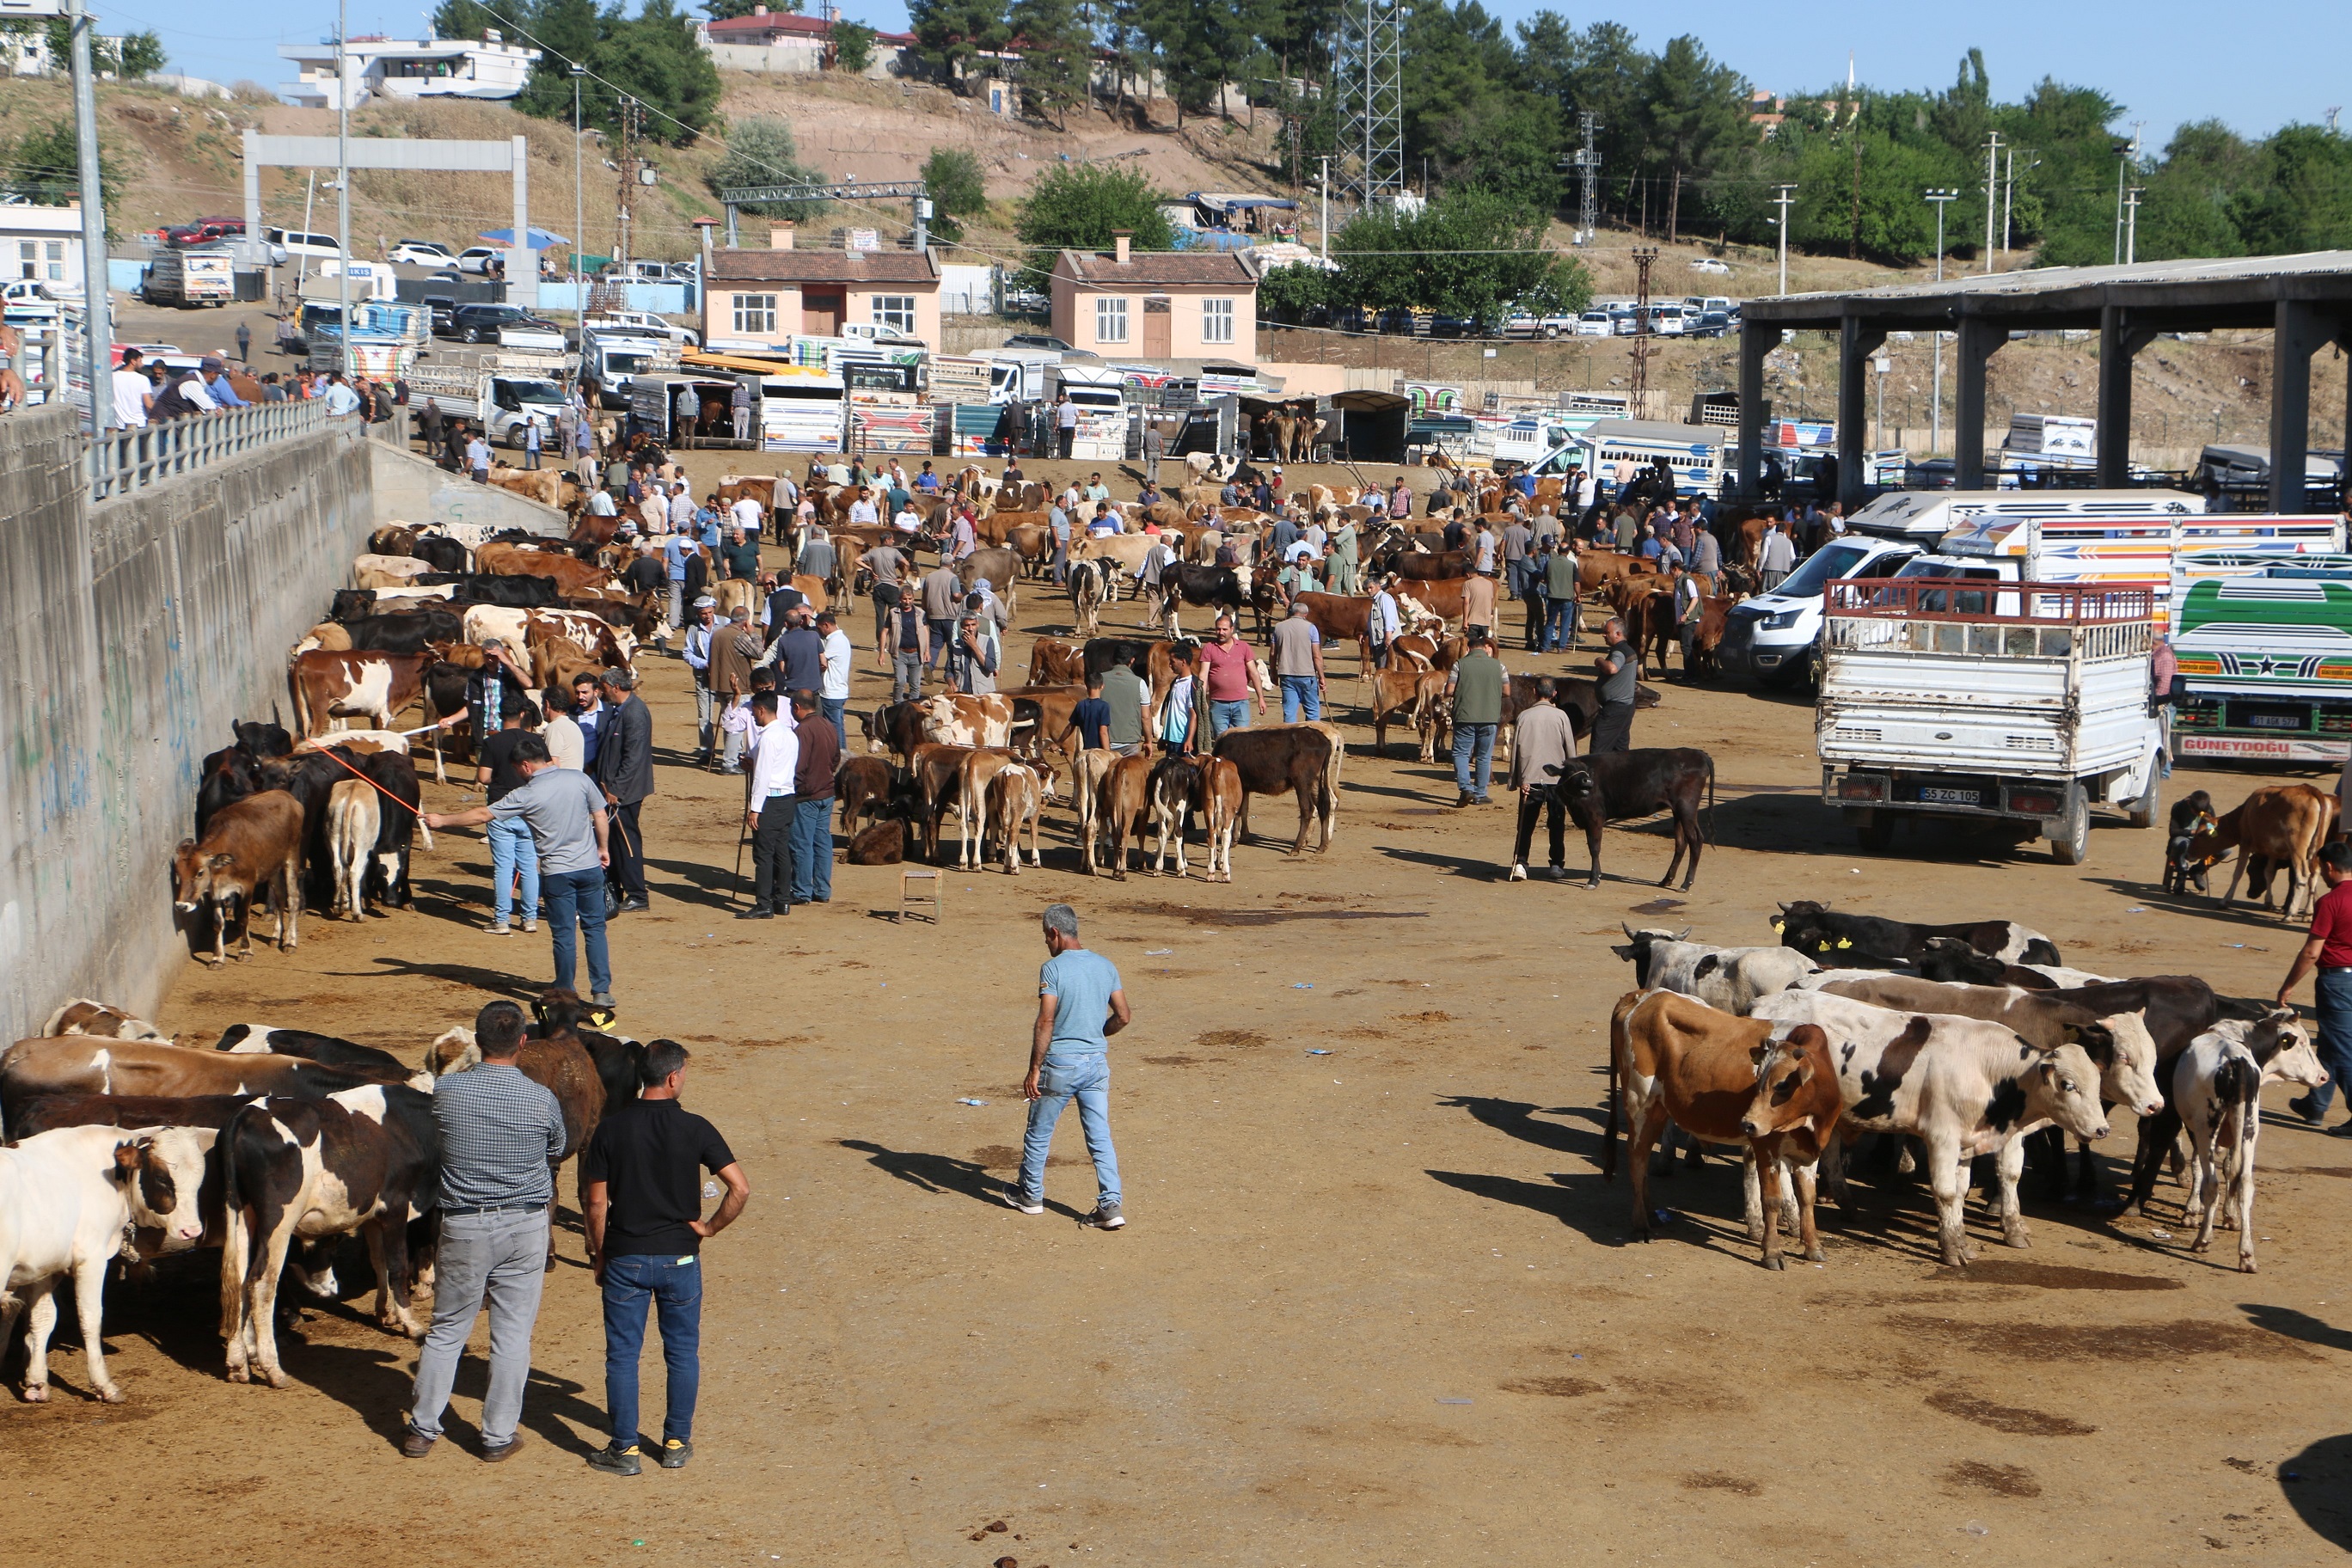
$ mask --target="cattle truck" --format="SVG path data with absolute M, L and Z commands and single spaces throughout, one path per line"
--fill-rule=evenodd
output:
M 2243 550 L 2186 552 L 2173 558 L 2169 605 L 2180 694 L 2170 710 L 2172 752 L 2178 756 L 2253 760 L 2331 767 L 2344 761 L 2352 740 L 2352 554 L 2310 553 L 2291 558 Z
M 234 255 L 230 248 L 225 246 L 186 248 L 163 247 L 152 252 L 138 291 L 142 301 L 150 305 L 196 306 L 222 306 L 235 299 Z
M 535 422 L 541 426 L 543 449 L 551 454 L 559 450 L 555 434 L 558 419 L 569 400 L 557 379 L 577 364 L 565 355 L 535 351 L 501 350 L 469 363 L 419 363 L 408 374 L 411 405 L 419 409 L 430 398 L 444 415 L 464 416 L 485 426 L 490 445 L 524 450 L 528 426 Z
M 2012 584 L 1998 594 L 1960 595 L 1948 580 L 1874 578 L 1830 582 L 1825 590 L 1822 679 L 1815 715 L 1823 804 L 1851 814 L 1864 850 L 1885 853 L 1899 823 L 1959 819 L 2021 828 L 2048 838 L 2059 864 L 2079 865 L 2086 850 L 2091 806 L 2118 807 L 2133 826 L 2148 826 L 2157 810 L 2161 727 L 2149 703 L 2152 641 L 2162 622 L 2152 583 Z

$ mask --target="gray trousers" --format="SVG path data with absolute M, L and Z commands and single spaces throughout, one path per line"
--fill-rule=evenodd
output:
M 433 1322 L 418 1355 L 411 1423 L 419 1433 L 436 1437 L 475 1321 L 487 1300 L 489 1315 L 489 1373 L 480 1422 L 483 1443 L 494 1448 L 514 1439 L 530 1363 L 530 1338 L 541 1300 L 549 1244 L 549 1215 L 542 1209 L 443 1216 L 437 1258 Z

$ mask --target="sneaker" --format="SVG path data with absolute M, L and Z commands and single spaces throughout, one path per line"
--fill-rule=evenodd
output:
M 1514 883 L 1527 881 L 1527 869 L 1524 864 L 1515 863 L 1510 868 L 1507 880 Z
M 647 912 L 650 907 L 648 899 L 641 897 L 627 899 L 621 905 L 618 912 L 623 913 Z
M 411 1424 L 404 1426 L 400 1450 L 406 1458 L 421 1458 L 428 1453 L 437 1440 L 437 1435 L 425 1435 Z
M 1549 868 L 1547 874 L 1554 881 L 1567 881 L 1571 874 L 1565 866 L 1556 865 Z
M 608 1443 L 607 1447 L 593 1451 L 585 1459 L 590 1468 L 618 1476 L 632 1477 L 641 1474 L 640 1450 L 635 1443 L 624 1447 L 615 1443 Z
M 616 1007 L 616 1004 L 610 992 L 599 991 L 592 994 L 591 1002 L 593 1006 L 604 1009 L 613 1009 Z
M 679 1469 L 686 1467 L 693 1456 L 693 1447 L 689 1440 L 666 1439 L 659 1459 L 660 1467 L 667 1469 Z
M 509 1458 L 522 1446 L 523 1440 L 519 1431 L 516 1436 L 504 1444 L 496 1446 L 485 1445 L 480 1452 L 481 1460 L 488 1463 L 499 1463 Z
M 512 929 L 507 920 L 496 920 L 485 929 L 485 934 L 499 936 L 510 934 Z
M 524 934 L 534 934 L 538 929 L 538 921 L 533 919 L 528 919 L 523 921 L 520 930 Z
M 2309 1125 L 2319 1123 L 2321 1113 L 2315 1109 L 2309 1096 L 2301 1096 L 2291 1099 L 2285 1108 Z
M 1114 1230 L 1123 1227 L 1125 1221 L 1119 1205 L 1102 1205 L 1086 1217 L 1083 1223 L 1105 1230 Z
M 1032 1202 L 1021 1194 L 1016 1186 L 1007 1185 L 1000 1194 L 1002 1201 L 1008 1206 L 1026 1215 L 1038 1215 L 1045 1211 L 1042 1201 Z

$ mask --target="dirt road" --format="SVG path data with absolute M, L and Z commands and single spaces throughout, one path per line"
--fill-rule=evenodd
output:
M 1906 839 L 1900 858 L 1865 859 L 1819 803 L 1808 709 L 1799 701 L 1671 684 L 1635 742 L 1706 746 L 1721 765 L 1713 847 L 1692 895 L 1659 892 L 1668 846 L 1655 826 L 1609 834 L 1603 889 L 1504 881 L 1506 810 L 1454 811 L 1444 771 L 1365 756 L 1350 679 L 1332 687 L 1353 733 L 1336 847 L 1293 861 L 1265 839 L 1238 850 L 1234 885 L 1076 876 L 1065 811 L 1052 814 L 1043 871 L 950 877 L 944 925 L 893 921 L 896 872 L 838 867 L 834 903 L 758 926 L 733 922 L 736 784 L 681 765 L 693 716 L 681 666 L 648 659 L 662 792 L 646 813 L 655 908 L 614 928 L 623 1030 L 688 1043 L 688 1101 L 726 1131 L 756 1190 L 746 1219 L 711 1245 L 696 1466 L 618 1482 L 582 1465 L 601 1436 L 601 1321 L 568 1200 L 539 1332 L 520 1458 L 494 1470 L 471 1456 L 483 1368 L 468 1362 L 446 1444 L 420 1463 L 394 1448 L 415 1352 L 374 1329 L 357 1289 L 282 1336 L 289 1390 L 226 1384 L 212 1275 L 201 1263 L 110 1289 L 108 1332 L 128 1405 L 92 1405 L 69 1328 L 54 1404 L 0 1411 L 0 1557 L 21 1562 L 269 1563 L 352 1551 L 395 1562 L 988 1564 L 1171 1563 L 2147 1563 L 2228 1550 L 2269 1564 L 2335 1561 L 2352 1536 L 2342 1384 L 2352 1331 L 2338 1206 L 2352 1191 L 2352 1147 L 2279 1120 L 2263 1143 L 2260 1276 L 2189 1254 L 2169 1185 L 2151 1222 L 2031 1204 L 2033 1250 L 2007 1252 L 1980 1221 L 1974 1268 L 1940 1270 L 1924 1194 L 1864 1190 L 1856 1214 L 1824 1211 L 1828 1262 L 1768 1274 L 1739 1231 L 1737 1171 L 1720 1161 L 1655 1187 L 1677 1216 L 1657 1243 L 1626 1246 L 1626 1190 L 1599 1177 L 1603 1026 L 1628 970 L 1606 951 L 1622 920 L 1755 942 L 1776 898 L 1924 919 L 2011 916 L 2058 937 L 2068 963 L 2111 973 L 2194 972 L 2244 995 L 2273 988 L 2298 939 L 2272 921 L 2155 897 L 2159 837 L 2102 822 L 2084 868 L 2057 868 L 2040 846 Z M 357 925 L 307 921 L 299 952 L 184 975 L 158 1022 L 199 1036 L 243 1017 L 297 1021 L 408 1055 L 493 996 L 529 996 L 550 973 L 545 939 L 483 935 L 488 855 L 477 834 L 451 833 L 416 865 L 421 910 Z M 1094 1195 L 1076 1129 L 1064 1126 L 1042 1217 L 995 1203 L 1017 1148 L 1040 907 L 1067 899 L 1123 973 L 1138 1023 L 1115 1042 L 1114 1111 L 1130 1225 L 1109 1236 L 1074 1224 Z M 1067 612 L 1026 591 L 1013 655 Z M 861 612 L 856 704 L 878 690 Z M 2249 775 L 2179 776 L 2234 801 Z M 2123 1114 L 2103 1150 L 2111 1173 L 2134 1137 Z

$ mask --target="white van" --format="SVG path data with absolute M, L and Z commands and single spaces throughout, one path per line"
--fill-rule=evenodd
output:
M 1775 589 L 1735 605 L 1727 613 L 1718 652 L 1724 669 L 1768 683 L 1796 681 L 1811 678 L 1823 623 L 1824 591 L 1829 582 L 1843 579 L 1895 576 L 1898 569 L 1922 552 L 1918 544 L 1850 534 L 1832 541 L 1798 565 Z
M 265 227 L 263 237 L 266 241 L 283 249 L 289 258 L 339 259 L 343 254 L 334 234 L 284 230 L 277 227 Z

